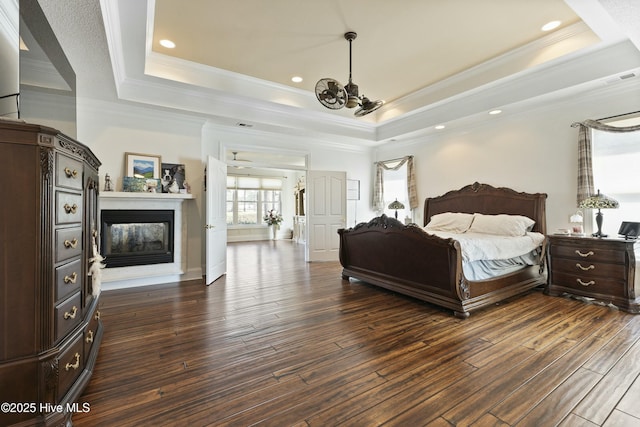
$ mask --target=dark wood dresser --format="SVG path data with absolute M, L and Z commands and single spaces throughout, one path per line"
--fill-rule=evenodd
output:
M 0 120 L 0 169 L 3 179 L 0 189 L 0 377 L 0 425 L 68 425 L 74 412 L 90 410 L 90 406 L 75 403 L 90 379 L 103 333 L 98 307 L 99 293 L 94 291 L 90 271 L 93 241 L 98 238 L 98 169 L 100 162 L 87 147 L 51 128 L 18 122 Z
M 560 236 L 552 235 L 548 237 L 548 245 L 549 275 L 546 293 L 550 295 L 560 295 L 564 293 L 591 298 L 599 302 L 612 305 L 632 313 L 640 313 L 640 298 L 638 294 L 640 284 L 636 277 L 636 260 L 635 253 L 640 247 L 640 242 L 622 239 Z

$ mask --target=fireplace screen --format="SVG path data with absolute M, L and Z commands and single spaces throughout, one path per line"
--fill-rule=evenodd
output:
M 102 253 L 106 260 L 106 268 L 165 263 L 173 263 L 173 248 L 174 212 L 161 210 L 102 210 Z

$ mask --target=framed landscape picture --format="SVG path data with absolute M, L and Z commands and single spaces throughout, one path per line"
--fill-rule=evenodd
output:
M 126 176 L 141 178 L 152 178 L 157 179 L 161 178 L 161 157 L 157 155 L 153 155 L 136 153 L 125 153 Z

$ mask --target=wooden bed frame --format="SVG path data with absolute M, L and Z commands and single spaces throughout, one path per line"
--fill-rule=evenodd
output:
M 444 239 L 428 234 L 417 224 L 405 225 L 394 219 L 383 215 L 365 223 L 361 223 L 352 228 L 337 230 L 340 237 L 340 261 L 343 267 L 342 278 L 348 281 L 351 277 L 438 305 L 453 310 L 456 317 L 467 318 L 470 311 L 493 304 L 546 283 L 545 259 L 544 254 L 540 257 L 540 264 L 491 279 L 472 281 L 465 279 L 462 269 L 462 258 L 459 243 L 451 239 Z M 517 192 L 507 188 L 497 188 L 477 182 L 459 189 L 451 191 L 441 196 L 426 199 L 424 207 L 424 225 L 428 223 L 432 215 L 447 212 L 523 215 L 535 220 L 534 231 L 546 234 L 545 194 Z

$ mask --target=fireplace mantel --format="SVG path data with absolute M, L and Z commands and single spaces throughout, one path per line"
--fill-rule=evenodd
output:
M 133 210 L 143 208 L 149 210 L 174 210 L 174 262 L 170 263 L 108 268 L 102 269 L 102 289 L 107 290 L 172 282 L 181 280 L 187 267 L 187 228 L 186 201 L 195 200 L 194 194 L 185 194 L 130 192 L 101 192 L 99 196 L 99 210 Z
M 184 200 L 195 199 L 194 195 L 189 193 L 162 193 L 140 192 L 108 192 L 101 192 L 99 197 L 102 199 L 129 199 L 152 200 L 162 200 L 169 201 Z

